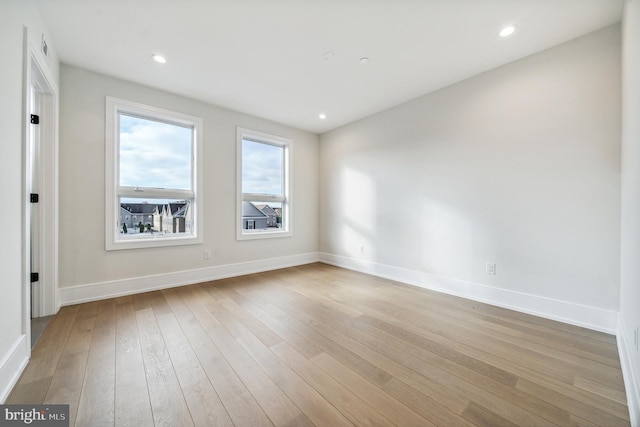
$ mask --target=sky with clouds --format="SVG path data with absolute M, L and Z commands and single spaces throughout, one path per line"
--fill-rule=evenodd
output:
M 120 186 L 175 189 L 191 189 L 192 129 L 176 125 L 120 114 Z M 244 140 L 242 147 L 242 191 L 246 193 L 269 194 L 283 194 L 284 147 Z
M 120 114 L 120 186 L 126 186 L 175 189 L 191 189 L 192 129 L 175 125 Z
M 279 195 L 283 193 L 284 148 L 268 144 L 256 142 L 248 140 L 243 140 L 242 151 L 242 193 L 271 194 Z

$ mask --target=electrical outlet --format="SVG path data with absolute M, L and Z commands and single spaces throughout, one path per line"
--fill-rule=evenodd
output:
M 495 263 L 486 263 L 486 274 L 490 275 L 494 275 L 496 274 L 495 270 L 496 266 Z
M 211 257 L 211 250 L 209 249 L 205 249 L 204 252 L 204 259 L 210 259 Z

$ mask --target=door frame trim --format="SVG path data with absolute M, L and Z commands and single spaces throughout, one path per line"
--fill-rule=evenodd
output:
M 23 32 L 23 137 L 22 146 L 23 156 L 22 209 L 23 309 L 23 331 L 30 343 L 31 303 L 31 268 L 30 253 L 31 247 L 30 238 L 31 206 L 29 194 L 29 186 L 31 178 L 29 144 L 31 133 L 30 115 L 32 110 L 32 103 L 30 93 L 32 87 L 36 87 L 40 95 L 40 119 L 39 129 L 41 141 L 39 153 L 38 176 L 40 196 L 39 205 L 39 218 L 40 236 L 39 240 L 40 262 L 40 279 L 39 308 L 33 314 L 35 318 L 55 314 L 58 310 L 58 168 L 59 90 L 55 79 L 49 68 L 48 59 L 44 57 L 40 50 L 40 40 L 36 40 L 25 26 Z

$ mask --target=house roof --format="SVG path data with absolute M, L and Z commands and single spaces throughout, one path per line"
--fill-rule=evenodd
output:
M 247 201 L 243 201 L 242 206 L 242 218 L 266 218 L 269 216 L 264 213 L 252 203 Z
M 277 213 L 273 207 L 272 209 L 269 205 L 263 204 L 256 204 L 255 206 L 260 210 L 267 215 L 277 215 Z
M 152 215 L 156 209 L 159 205 L 155 204 L 143 203 L 121 203 L 121 208 L 127 211 L 133 215 L 144 215 L 148 214 Z
M 168 205 L 170 209 L 173 216 L 176 216 L 178 212 L 182 210 L 187 204 L 186 202 L 182 202 L 178 203 L 169 203 Z
M 175 212 L 173 215 L 175 217 L 185 217 L 187 213 L 189 207 L 189 203 L 185 203 L 184 205 L 177 210 Z
M 176 213 L 184 209 L 188 202 L 178 202 L 176 203 L 161 204 L 149 203 L 121 203 L 121 208 L 127 211 L 133 215 L 145 215 L 162 214 L 165 207 L 167 207 L 171 212 L 173 216 L 176 216 Z M 181 214 L 184 215 L 184 212 Z

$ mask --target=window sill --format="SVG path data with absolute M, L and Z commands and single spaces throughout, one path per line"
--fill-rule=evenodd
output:
M 243 230 L 237 233 L 237 240 L 254 240 L 275 238 L 290 237 L 292 236 L 292 232 L 287 230 L 277 231 L 261 231 L 247 232 Z
M 160 236 L 148 237 L 141 238 L 137 237 L 129 239 L 121 239 L 112 241 L 107 243 L 106 247 L 106 251 L 148 248 L 161 247 L 168 247 L 190 245 L 202 243 L 202 238 L 197 236 L 172 237 Z

